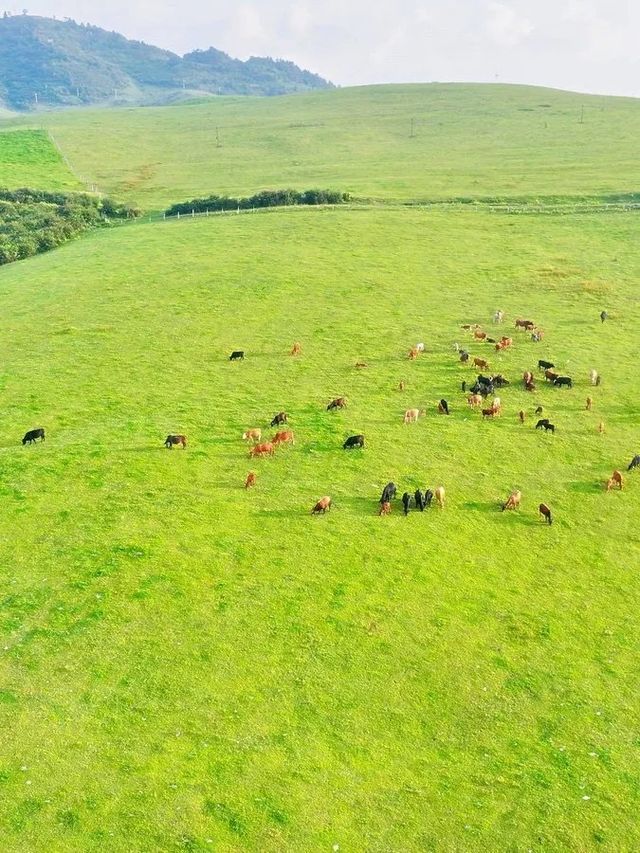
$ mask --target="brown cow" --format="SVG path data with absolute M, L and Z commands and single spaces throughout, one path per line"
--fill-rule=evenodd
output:
M 180 445 L 186 450 L 187 445 L 187 441 L 186 436 L 182 435 L 168 435 L 165 441 L 165 447 L 169 449 L 173 449 L 173 446 Z
M 267 455 L 273 456 L 275 452 L 275 445 L 271 442 L 266 442 L 259 444 L 255 445 L 250 451 L 250 458 L 258 457 L 262 456 Z
M 489 363 L 485 359 L 474 357 L 473 361 L 473 365 L 478 368 L 482 370 L 489 370 Z
M 260 428 L 254 428 L 244 432 L 241 438 L 245 441 L 249 441 L 258 442 L 261 440 L 262 432 Z
M 435 491 L 435 498 L 437 503 L 440 508 L 444 508 L 445 504 L 445 490 L 443 486 L 439 486 Z
M 492 408 L 487 408 L 489 409 L 482 409 L 481 411 L 483 419 L 486 418 L 492 418 L 496 415 L 496 411 Z
M 533 383 L 534 379 L 533 373 L 530 371 L 525 371 L 523 374 L 523 383 L 526 387 L 527 384 Z
M 465 324 L 460 327 L 465 330 L 470 330 L 479 328 L 479 326 L 476 322 L 476 324 Z
M 487 333 L 483 331 L 477 330 L 475 331 L 474 332 L 474 339 L 479 340 L 485 340 L 487 337 Z
M 524 424 L 526 415 L 524 410 L 520 410 L 519 415 L 519 419 L 521 424 Z
M 521 329 L 525 330 L 529 327 L 536 325 L 532 321 L 520 319 L 515 320 L 515 329 Z
M 555 371 L 550 369 L 546 369 L 545 372 L 545 381 L 549 381 L 553 382 L 560 375 Z
M 399 381 L 398 390 L 402 392 L 406 390 L 406 382 L 403 380 Z
M 623 477 L 620 471 L 615 470 L 610 478 L 607 483 L 607 491 L 609 491 L 616 486 L 622 491 L 623 489 Z
M 413 409 L 409 409 L 404 413 L 403 423 L 407 424 L 416 422 L 420 416 L 426 414 L 425 410 Z
M 419 354 L 419 350 L 415 347 L 413 347 L 409 352 L 407 357 L 411 360 L 416 360 Z
M 297 356 L 301 354 L 302 350 L 302 346 L 299 342 L 295 342 L 293 346 L 290 354 L 293 356 Z
M 279 432 L 271 439 L 274 446 L 277 446 L 281 444 L 290 443 L 295 446 L 295 440 L 293 431 L 289 430 L 285 431 Z
M 317 514 L 321 513 L 323 514 L 330 510 L 331 506 L 331 497 L 325 496 L 318 500 L 313 508 L 310 514 Z
M 514 510 L 519 508 L 522 496 L 520 491 L 515 491 L 511 493 L 507 501 L 502 508 L 503 511 L 508 510 Z
M 339 397 L 341 398 L 336 398 L 329 403 L 327 407 L 327 411 L 330 411 L 339 409 L 343 409 L 347 407 L 347 401 L 345 397 Z
M 379 516 L 385 516 L 391 514 L 391 503 L 388 501 L 386 501 L 381 503 L 379 512 Z
M 593 401 L 591 397 L 587 397 L 586 402 L 586 410 L 591 412 L 592 408 Z
M 252 471 L 248 473 L 245 483 L 245 489 L 248 489 L 256 485 L 257 479 L 255 472 Z
M 355 364 L 355 366 L 358 370 L 359 369 L 367 368 L 368 367 L 367 363 L 363 361 L 360 361 Z
M 542 503 L 539 506 L 539 512 L 542 517 L 543 521 L 546 521 L 550 526 L 552 523 L 552 516 L 550 508 L 546 504 Z
M 483 402 L 483 397 L 479 394 L 470 394 L 467 399 L 468 404 L 473 408 L 479 406 L 481 406 Z
M 605 430 L 605 426 L 603 421 L 599 422 L 598 431 L 600 434 L 604 434 Z

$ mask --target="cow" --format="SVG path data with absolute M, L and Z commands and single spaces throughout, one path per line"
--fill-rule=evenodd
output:
M 262 432 L 260 428 L 253 428 L 244 432 L 242 436 L 243 441 L 249 441 L 258 442 L 261 440 Z
M 229 358 L 230 361 L 244 360 L 245 356 L 245 352 L 243 351 L 233 351 Z
M 601 434 L 604 434 L 605 430 L 605 426 L 603 421 L 600 421 L 598 428 L 598 432 Z
M 533 373 L 530 371 L 525 371 L 523 374 L 522 381 L 523 379 L 523 384 L 525 385 L 533 383 L 534 379 Z
M 368 367 L 367 363 L 363 361 L 357 361 L 355 365 L 356 369 L 364 369 Z
M 474 367 L 476 367 L 481 370 L 489 370 L 489 363 L 485 359 L 474 357 L 473 362 Z
M 460 352 L 460 347 L 459 343 L 455 342 L 454 341 L 453 348 L 455 352 Z
M 445 399 L 441 399 L 438 404 L 437 408 L 439 413 L 441 414 L 450 415 L 448 404 Z
M 503 388 L 509 386 L 509 381 L 504 378 L 500 373 L 493 378 L 493 384 L 498 388 Z
M 547 422 L 547 423 L 543 425 L 545 432 L 550 432 L 555 435 L 555 425 L 551 423 Z
M 365 446 L 365 435 L 356 435 L 347 438 L 343 445 L 343 449 L 364 448 Z
M 299 342 L 295 342 L 292 348 L 291 352 L 291 356 L 296 356 L 300 355 L 302 351 L 302 347 L 300 343 Z
M 490 408 L 486 409 L 482 409 L 482 415 L 483 419 L 486 418 L 491 418 L 495 417 L 496 413 L 496 412 L 493 408 Z
M 520 410 L 519 413 L 519 419 L 521 424 L 524 424 L 526 415 L 524 410 Z
M 347 400 L 343 397 L 339 397 L 341 398 L 336 398 L 329 403 L 327 407 L 327 411 L 331 411 L 340 409 L 345 409 L 347 406 Z
M 379 516 L 385 516 L 391 514 L 391 506 L 390 502 L 384 502 L 380 504 Z
M 618 486 L 619 490 L 623 491 L 623 475 L 616 469 L 607 483 L 607 491 L 610 491 L 614 486 Z
M 393 482 L 389 482 L 384 488 L 380 499 L 380 503 L 389 502 L 394 499 L 397 493 L 397 489 L 395 484 Z
M 524 387 L 527 392 L 535 392 L 536 388 L 535 384 L 532 380 L 531 382 L 526 383 Z
M 290 443 L 295 446 L 295 440 L 293 431 L 288 430 L 286 431 L 277 432 L 275 436 L 272 439 L 272 443 L 276 446 L 281 444 Z
M 491 406 L 494 410 L 495 413 L 499 415 L 500 414 L 502 409 L 501 404 L 501 400 L 499 397 L 495 397 L 493 401 Z
M 594 369 L 593 368 L 590 372 L 590 381 L 592 386 L 600 385 L 599 384 L 599 376 L 598 372 Z
M 542 414 L 543 410 L 543 405 L 542 407 L 541 405 L 537 407 L 535 411 L 535 414 L 538 415 Z
M 608 318 L 608 314 L 606 310 L 603 310 L 600 314 L 600 318 L 602 323 L 604 323 L 607 319 Z
M 414 347 L 409 351 L 408 356 L 409 360 L 416 360 L 419 354 L 419 350 L 418 349 Z
M 556 379 L 559 378 L 559 374 L 551 369 L 546 369 L 544 373 L 545 381 L 550 382 L 555 382 Z
M 479 330 L 475 330 L 477 331 L 474 331 L 474 339 L 481 341 L 484 341 L 487 337 L 487 333 L 483 331 Z
M 539 342 L 543 339 L 544 335 L 544 334 L 542 330 L 536 330 L 531 334 L 531 338 L 532 342 Z
M 471 330 L 479 328 L 479 326 L 476 322 L 476 324 L 462 324 L 461 328 L 468 331 Z
M 546 521 L 550 526 L 552 523 L 552 514 L 550 508 L 546 504 L 542 503 L 539 506 L 539 512 L 545 522 Z
M 502 511 L 509 510 L 514 510 L 519 508 L 522 497 L 521 491 L 517 490 L 512 492 L 506 502 L 502 507 Z
M 482 405 L 483 399 L 482 394 L 472 394 L 468 396 L 467 401 L 472 408 L 477 407 Z
M 640 466 L 640 455 L 635 455 L 637 456 L 634 456 L 629 465 L 627 469 L 629 471 L 630 471 Z
M 462 381 L 461 385 L 461 389 L 462 393 L 466 393 L 467 388 L 467 384 L 466 381 Z
M 411 497 L 409 493 L 405 492 L 402 497 L 402 500 L 404 515 L 407 516 L 409 512 L 411 501 Z
M 429 508 L 431 506 L 434 496 L 433 490 L 427 489 L 425 493 L 424 504 L 425 508 Z
M 282 425 L 288 423 L 288 414 L 285 412 L 278 412 L 273 418 L 270 424 L 271 427 Z
M 504 318 L 504 312 L 501 310 L 496 310 L 494 314 L 493 321 L 495 323 L 502 323 Z
M 541 370 L 549 370 L 554 368 L 555 367 L 554 363 L 544 360 L 540 359 L 538 362 L 538 368 Z
M 535 429 L 539 429 L 544 428 L 549 424 L 549 419 L 544 418 L 546 419 L 539 419 L 537 423 Z
M 468 351 L 464 350 L 460 353 L 460 362 L 462 363 L 466 363 L 470 360 L 470 355 Z
M 527 328 L 532 328 L 536 325 L 532 322 L 534 321 L 519 319 L 515 320 L 515 328 L 520 329 L 527 330 Z
M 586 409 L 587 411 L 591 411 L 593 402 L 592 398 L 590 396 L 586 398 Z
M 183 449 L 186 449 L 187 445 L 187 441 L 186 436 L 182 435 L 168 435 L 166 439 L 164 444 L 167 449 L 171 449 L 175 446 L 182 445 Z M 44 434 L 43 437 L 44 440 Z
M 426 411 L 417 409 L 410 409 L 405 412 L 403 419 L 403 423 L 405 424 L 413 423 L 417 421 L 420 415 L 424 415 Z
M 425 506 L 425 499 L 420 489 L 417 489 L 414 495 L 414 498 L 416 506 L 423 513 Z
M 424 343 L 417 343 L 414 348 L 415 349 L 420 353 L 422 353 L 425 351 L 425 347 Z
M 332 501 L 330 496 L 325 496 L 319 499 L 311 511 L 311 515 L 320 513 L 324 514 L 328 511 L 330 511 Z
M 445 490 L 443 486 L 439 486 L 435 491 L 435 498 L 437 503 L 440 508 L 444 508 L 445 504 Z
M 558 376 L 553 380 L 553 384 L 557 387 L 567 387 L 572 388 L 572 380 L 570 377 L 562 376 Z
M 245 483 L 245 489 L 248 489 L 256 485 L 257 479 L 255 472 L 252 471 L 248 473 Z
M 275 452 L 275 445 L 271 442 L 263 442 L 265 443 L 256 444 L 250 451 L 250 458 L 255 458 L 267 455 L 273 456 Z
M 406 383 L 403 379 L 399 382 L 398 389 L 401 393 L 402 392 L 406 390 Z
M 31 430 L 26 433 L 22 440 L 22 445 L 30 444 L 35 443 L 38 438 L 42 441 L 45 441 L 45 430 L 42 428 L 37 428 Z

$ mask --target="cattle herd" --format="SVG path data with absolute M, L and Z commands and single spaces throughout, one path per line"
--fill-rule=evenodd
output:
M 473 356 L 456 342 L 453 347 L 463 365 L 470 365 L 488 374 L 479 373 L 469 388 L 465 380 L 460 385 L 470 409 L 480 408 L 482 420 L 502 416 L 502 400 L 495 394 L 496 390 L 508 387 L 511 383 L 501 374 L 490 375 L 490 364 L 488 358 Z M 250 444 L 249 456 L 253 459 L 274 455 L 278 447 L 285 444 L 295 445 L 294 432 L 289 429 L 279 430 L 270 440 L 262 441 L 262 429 L 253 426 L 242 434 L 242 440 Z M 431 507 L 433 500 L 439 508 L 445 508 L 445 488 L 441 485 L 433 490 L 429 488 L 403 492 L 401 499 L 404 515 L 408 515 L 413 506 L 422 512 Z M 472 335 L 475 344 L 490 344 L 499 352 L 510 349 L 514 344 L 513 338 L 504 335 L 498 339 L 480 328 L 480 324 L 464 324 L 461 328 Z M 573 378 L 558 373 L 553 362 L 540 358 L 537 365 L 544 382 L 559 388 L 573 389 Z M 384 488 L 380 497 L 378 515 L 383 516 L 391 514 L 393 502 L 397 495 L 397 486 L 390 481 Z M 515 329 L 529 334 L 535 343 L 544 340 L 544 332 L 531 320 L 515 319 Z M 365 435 L 359 434 L 347 437 L 342 446 L 344 450 L 365 449 Z M 23 445 L 45 442 L 45 429 L 37 428 L 28 431 L 22 440 Z M 624 478 L 620 470 L 615 470 L 605 482 L 606 491 L 624 488 Z M 187 437 L 181 434 L 169 434 L 164 443 L 167 450 L 177 446 L 187 449 Z M 515 490 L 501 506 L 502 511 L 519 509 L 522 498 L 521 491 Z M 427 413 L 425 409 L 414 408 L 405 410 L 402 422 L 406 425 L 414 423 Z M 313 515 L 324 514 L 332 508 L 331 496 L 323 496 L 314 505 L 311 511 Z M 529 392 L 536 391 L 536 378 L 532 371 L 526 370 L 522 377 L 522 387 Z M 536 420 L 535 428 L 555 435 L 556 427 L 547 417 Z M 288 425 L 288 414 L 282 411 L 275 414 L 269 423 L 272 428 Z M 330 412 L 347 408 L 347 398 L 339 397 L 330 401 L 326 408 Z M 540 503 L 538 509 L 543 522 L 551 525 L 553 520 L 551 509 L 544 503 Z M 408 351 L 408 359 L 415 362 L 425 350 L 425 343 L 418 343 Z M 437 414 L 448 416 L 450 412 L 449 402 L 443 398 L 436 405 Z M 257 486 L 257 474 L 250 470 L 245 481 L 245 490 Z M 596 387 L 602 383 L 598 371 L 591 369 L 589 376 L 590 385 Z M 633 457 L 626 470 L 631 471 L 640 467 L 640 454 Z M 245 352 L 238 350 L 231 353 L 229 361 L 244 361 Z M 505 318 L 504 312 L 498 309 L 493 316 L 494 324 L 502 324 Z M 290 351 L 291 357 L 302 354 L 302 345 L 296 341 Z M 526 410 L 519 410 L 518 415 L 520 423 L 525 424 L 527 416 Z M 589 395 L 586 399 L 586 410 L 592 410 L 593 400 Z M 604 310 L 599 316 L 603 324 L 609 317 Z M 401 392 L 407 389 L 403 379 L 397 387 Z M 367 368 L 366 362 L 356 362 L 356 368 Z M 535 415 L 543 414 L 543 406 L 535 408 Z M 597 430 L 604 433 L 604 425 L 601 421 Z M 486 405 L 487 397 L 492 397 L 490 405 Z

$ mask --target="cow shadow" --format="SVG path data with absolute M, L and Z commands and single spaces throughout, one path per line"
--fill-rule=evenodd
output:
M 572 492 L 579 494 L 588 494 L 603 493 L 605 490 L 605 478 L 601 481 L 575 481 L 569 484 L 568 489 Z
M 466 510 L 485 513 L 492 512 L 501 512 L 502 510 L 503 502 L 497 501 L 468 501 L 463 504 L 463 508 Z

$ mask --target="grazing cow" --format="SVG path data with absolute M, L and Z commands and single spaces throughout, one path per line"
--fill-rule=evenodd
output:
M 545 369 L 545 381 L 555 382 L 556 379 L 559 378 L 559 374 L 551 369 Z
M 245 355 L 244 351 L 233 351 L 229 358 L 230 361 L 244 360 Z
M 486 385 L 476 382 L 470 389 L 471 393 L 475 395 L 480 394 L 483 398 L 488 396 L 489 394 L 493 394 L 495 390 L 493 384 Z
M 615 470 L 610 478 L 607 483 L 607 491 L 610 491 L 614 486 L 618 486 L 621 491 L 623 490 L 623 476 L 619 470 Z
M 601 322 L 604 323 L 608 317 L 608 315 L 607 311 L 603 310 L 600 315 Z
M 605 427 L 604 422 L 600 421 L 598 428 L 598 432 L 603 435 L 605 431 Z
M 166 439 L 164 444 L 167 449 L 172 449 L 173 446 L 180 445 L 186 450 L 187 442 L 186 436 L 182 435 L 168 435 Z M 43 439 L 44 441 L 44 434 Z
M 538 331 L 534 331 L 531 335 L 531 340 L 534 342 L 539 342 L 543 339 L 544 335 L 543 331 L 541 330 L 536 330 Z
M 421 414 L 423 415 L 427 413 L 423 410 L 415 409 L 410 409 L 405 412 L 403 419 L 403 423 L 406 424 L 416 422 Z
M 593 401 L 591 397 L 587 397 L 586 400 L 586 410 L 591 412 L 592 408 Z
M 518 329 L 527 330 L 527 328 L 533 328 L 535 325 L 533 321 L 521 319 L 517 319 L 515 322 L 515 328 Z
M 538 415 L 542 414 L 543 410 L 543 406 L 538 406 L 535 411 L 535 414 Z
M 330 496 L 324 496 L 316 503 L 311 512 L 312 515 L 321 513 L 324 514 L 330 510 L 332 501 Z
M 379 516 L 385 516 L 391 514 L 391 506 L 390 502 L 384 502 L 380 504 Z
M 251 471 L 247 476 L 245 483 L 245 489 L 248 489 L 256 485 L 257 479 L 255 472 Z
M 555 425 L 551 423 L 547 422 L 547 423 L 543 425 L 544 427 L 545 432 L 550 432 L 555 435 Z
M 523 383 L 526 387 L 527 384 L 533 383 L 534 379 L 533 373 L 530 371 L 525 371 L 523 374 Z
M 524 424 L 525 422 L 526 414 L 524 410 L 520 410 L 519 413 L 519 419 L 521 424 Z
M 492 403 L 492 407 L 497 414 L 501 414 L 501 401 L 500 397 L 495 397 Z
M 403 380 L 402 379 L 399 383 L 398 389 L 401 393 L 402 392 L 406 390 L 406 382 Z
M 553 384 L 557 387 L 567 387 L 572 388 L 572 378 L 564 376 L 560 376 L 553 379 Z
M 45 431 L 42 427 L 28 431 L 22 439 L 22 445 L 30 444 L 35 443 L 38 438 L 42 441 L 45 441 Z
M 425 347 L 424 343 L 417 343 L 414 348 L 420 353 L 422 353 L 425 351 Z
M 470 356 L 469 351 L 463 350 L 460 355 L 460 362 L 465 363 L 469 362 Z
M 414 347 L 409 351 L 408 356 L 409 360 L 416 360 L 419 354 L 419 350 L 418 349 Z
M 437 503 L 440 508 L 444 508 L 445 504 L 445 490 L 443 486 L 439 486 L 435 491 L 435 498 Z
M 414 498 L 416 506 L 423 513 L 425 506 L 425 499 L 420 489 L 415 492 Z
M 407 516 L 409 512 L 411 501 L 411 497 L 409 493 L 405 492 L 402 497 L 402 501 L 404 513 L 405 516 Z
M 358 361 L 360 362 L 356 362 L 355 367 L 358 369 L 363 369 L 368 367 L 367 363 L 363 361 Z
M 474 339 L 479 340 L 485 340 L 487 336 L 486 332 L 480 330 L 476 330 L 475 332 L 474 330 Z
M 496 413 L 496 412 L 493 408 L 490 408 L 486 409 L 482 409 L 482 415 L 483 419 L 486 418 L 491 418 L 495 417 Z
M 640 455 L 635 455 L 637 456 L 634 456 L 629 465 L 627 470 L 630 471 L 640 466 Z
M 296 356 L 300 355 L 302 351 L 302 347 L 300 342 L 295 342 L 291 350 L 291 354 L 292 356 Z
M 445 399 L 441 399 L 438 405 L 438 412 L 441 414 L 450 415 L 448 404 Z
M 526 383 L 524 387 L 526 391 L 531 392 L 535 392 L 536 388 L 535 384 L 533 381 Z
M 481 358 L 475 357 L 473 360 L 473 365 L 479 369 L 484 370 L 489 370 L 489 364 L 486 360 Z
M 365 439 L 364 435 L 356 435 L 347 438 L 343 445 L 343 449 L 364 448 L 365 446 Z
M 466 381 L 462 381 L 461 385 L 461 389 L 462 393 L 466 393 L 467 388 L 467 384 Z
M 273 427 L 288 423 L 288 414 L 285 412 L 278 412 L 274 417 L 271 422 L 270 426 Z
M 504 312 L 501 310 L 497 310 L 494 314 L 493 321 L 495 323 L 502 323 L 504 318 Z
M 241 438 L 245 441 L 249 441 L 258 442 L 261 440 L 262 432 L 260 428 L 254 428 L 244 432 Z
M 342 397 L 332 400 L 327 407 L 327 411 L 337 410 L 339 409 L 343 409 L 347 407 L 347 403 L 346 398 Z
M 265 442 L 255 445 L 250 451 L 250 458 L 255 458 L 267 455 L 273 456 L 275 452 L 275 445 L 271 442 Z
M 554 368 L 555 367 L 554 363 L 547 361 L 541 359 L 541 360 L 538 361 L 538 368 L 541 370 L 549 370 Z
M 290 443 L 295 446 L 295 440 L 293 431 L 287 430 L 288 431 L 277 432 L 275 436 L 273 437 L 272 442 L 276 447 L 281 444 Z
M 539 512 L 545 522 L 546 521 L 550 526 L 552 523 L 552 516 L 550 508 L 546 504 L 542 503 L 539 506 Z
M 503 511 L 508 510 L 514 510 L 519 508 L 521 502 L 522 496 L 521 492 L 518 490 L 511 493 L 507 501 L 502 508 Z
M 380 503 L 389 502 L 394 499 L 397 493 L 397 489 L 395 484 L 393 482 L 389 482 L 384 488 L 380 499 Z
M 599 376 L 597 371 L 595 369 L 591 369 L 593 370 L 590 370 L 590 381 L 592 386 L 595 386 L 599 384 L 598 379 L 599 381 Z
M 500 373 L 493 378 L 493 384 L 499 388 L 503 388 L 509 386 L 509 381 L 504 378 Z
M 535 429 L 539 429 L 544 428 L 549 424 L 549 419 L 544 418 L 546 419 L 539 419 L 537 423 Z
M 482 394 L 472 394 L 468 396 L 467 401 L 472 408 L 477 407 L 482 405 L 483 399 Z
M 425 490 L 424 504 L 425 508 L 430 508 L 434 497 L 433 491 L 429 489 Z
M 598 373 L 595 383 L 596 386 L 600 386 L 601 382 L 601 377 Z

